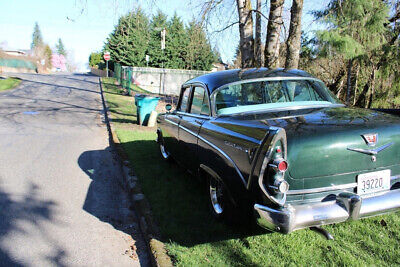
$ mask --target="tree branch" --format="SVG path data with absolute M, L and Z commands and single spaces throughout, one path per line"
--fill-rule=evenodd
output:
M 268 17 L 267 17 L 260 11 L 255 9 L 251 9 L 250 11 L 249 9 L 250 13 L 254 12 L 259 14 L 264 18 L 267 20 L 269 20 Z
M 235 25 L 240 23 L 241 22 L 237 21 L 235 22 L 234 22 L 230 24 L 223 28 L 224 29 L 214 31 L 214 33 L 218 33 L 222 32 L 231 27 Z
M 398 20 L 399 18 L 400 20 L 400 9 L 398 10 L 397 10 L 396 14 L 392 17 L 388 19 L 389 23 L 392 23 Z

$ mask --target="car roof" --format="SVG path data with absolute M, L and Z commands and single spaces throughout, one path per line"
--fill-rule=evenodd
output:
M 183 86 L 195 83 L 200 83 L 205 84 L 208 88 L 210 94 L 216 89 L 226 84 L 234 82 L 252 79 L 274 77 L 296 77 L 313 78 L 313 76 L 306 72 L 301 70 L 294 69 L 288 70 L 281 68 L 277 69 L 259 68 L 252 68 L 250 69 L 237 69 L 221 71 L 214 72 L 199 76 L 185 82 Z

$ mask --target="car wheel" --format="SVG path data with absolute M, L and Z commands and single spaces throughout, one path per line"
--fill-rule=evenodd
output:
M 209 200 L 210 208 L 211 212 L 216 219 L 220 220 L 224 220 L 227 222 L 231 222 L 233 218 L 234 205 L 230 199 L 227 191 L 225 186 L 222 181 L 218 180 L 213 177 L 209 177 L 208 181 L 209 195 Z

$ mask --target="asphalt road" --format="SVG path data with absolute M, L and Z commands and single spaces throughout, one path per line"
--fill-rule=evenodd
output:
M 0 92 L 0 265 L 33 266 L 122 266 L 149 265 L 149 260 L 142 237 L 138 229 L 135 213 L 131 210 L 127 195 L 120 186 L 117 179 L 121 174 L 113 151 L 109 148 L 107 130 L 103 120 L 103 112 L 100 91 L 97 77 L 85 75 L 50 75 L 18 74 L 23 81 L 18 88 L 10 91 Z

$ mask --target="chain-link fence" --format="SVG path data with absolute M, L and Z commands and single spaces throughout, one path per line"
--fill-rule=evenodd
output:
M 6 58 L 0 58 L 0 70 L 4 69 L 4 71 L 9 70 L 30 70 L 35 72 L 37 71 L 37 67 L 35 63 L 31 61 L 22 59 Z
M 206 71 L 189 70 L 167 69 L 155 68 L 122 66 L 120 63 L 114 63 L 114 76 L 121 85 L 130 93 L 133 88 L 140 88 L 145 92 L 159 95 L 178 96 L 180 92 L 181 85 L 188 80 L 203 74 L 210 73 Z

